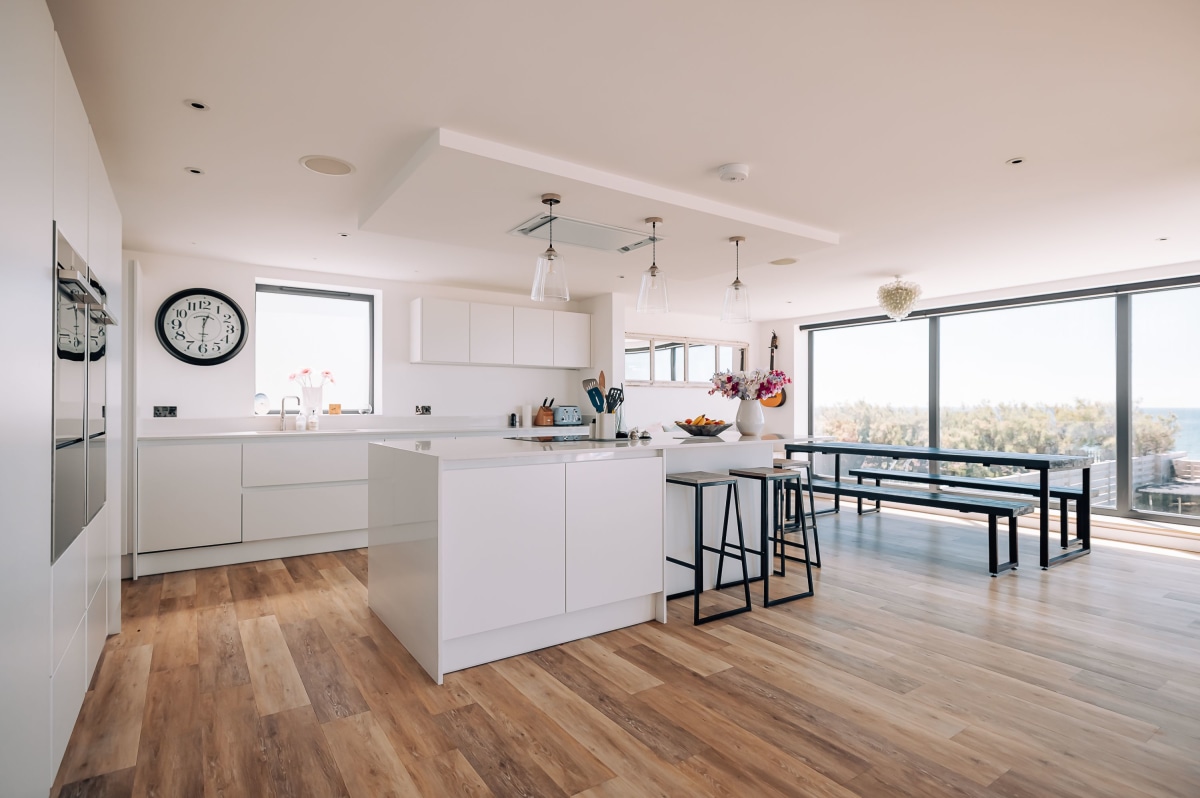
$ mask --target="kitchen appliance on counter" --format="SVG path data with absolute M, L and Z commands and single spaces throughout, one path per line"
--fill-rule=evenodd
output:
M 582 424 L 580 410 L 578 406 L 558 406 L 553 408 L 553 424 L 556 426 L 576 426 Z
M 106 492 L 106 326 L 117 323 L 106 307 L 106 293 L 85 262 L 54 225 L 54 266 L 56 278 L 55 325 L 53 501 L 51 555 L 52 564 L 71 545 L 104 505 Z

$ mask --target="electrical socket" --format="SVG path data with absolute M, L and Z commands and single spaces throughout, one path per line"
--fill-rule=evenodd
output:
M 415 411 L 416 415 L 431 415 L 431 406 L 425 405 L 415 405 Z
M 153 417 L 158 418 L 177 418 L 177 406 L 161 406 L 157 405 L 153 407 Z

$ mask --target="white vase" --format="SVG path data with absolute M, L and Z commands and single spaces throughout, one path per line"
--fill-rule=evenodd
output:
M 319 414 L 323 412 L 323 386 L 301 386 L 301 413 L 306 415 L 306 411 L 314 411 Z
M 735 420 L 737 429 L 742 435 L 757 436 L 761 434 L 765 426 L 765 421 L 762 406 L 757 399 L 741 399 Z

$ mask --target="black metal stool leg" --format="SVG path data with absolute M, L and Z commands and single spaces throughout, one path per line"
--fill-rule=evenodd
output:
M 703 563 L 704 559 L 703 540 L 703 489 L 698 486 L 695 490 L 695 501 L 694 516 L 695 520 L 694 535 L 695 566 L 694 573 L 693 605 L 694 625 L 699 625 L 701 621 L 700 616 L 700 596 L 703 590 Z

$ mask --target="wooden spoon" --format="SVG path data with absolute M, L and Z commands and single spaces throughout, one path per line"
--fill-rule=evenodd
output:
M 597 382 L 600 390 L 602 394 L 605 393 L 606 389 L 605 375 L 603 371 L 600 371 Z

